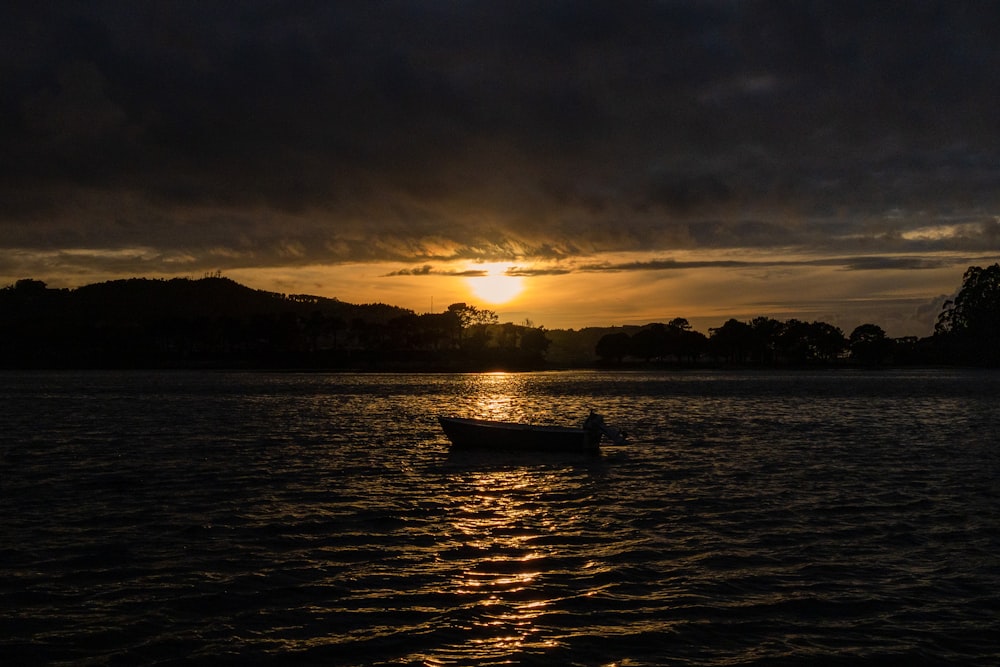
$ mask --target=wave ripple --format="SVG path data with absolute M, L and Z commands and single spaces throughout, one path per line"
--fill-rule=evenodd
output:
M 573 373 L 402 376 L 186 373 L 11 373 L 2 375 L 0 542 L 0 660 L 5 664 L 155 664 L 188 663 L 463 665 L 518 664 L 617 665 L 927 664 L 990 665 L 999 663 L 1000 566 L 997 562 L 999 377 L 985 372 L 911 371 L 896 373 L 694 373 L 681 375 Z M 566 423 L 596 406 L 635 435 L 627 447 L 608 446 L 600 458 L 532 458 L 451 453 L 434 420 L 442 404 L 461 415 Z

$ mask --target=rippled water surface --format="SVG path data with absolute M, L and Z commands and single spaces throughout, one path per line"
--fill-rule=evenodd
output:
M 1000 664 L 1000 374 L 962 371 L 840 372 L 822 373 L 593 373 L 418 375 L 204 373 L 5 373 L 0 379 L 0 661 L 7 664 L 544 664 L 601 665 L 868 664 L 989 665 Z M 632 434 L 629 446 L 606 446 L 599 458 L 452 453 L 434 418 L 438 413 L 552 423 L 579 423 L 591 406 Z

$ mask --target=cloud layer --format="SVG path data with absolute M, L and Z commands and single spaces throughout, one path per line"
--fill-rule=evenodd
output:
M 675 252 L 712 252 L 742 249 L 772 253 L 777 263 L 789 252 L 868 271 L 882 264 L 937 266 L 938 256 L 983 257 L 1000 252 L 1000 95 L 997 3 L 745 2 L 413 2 L 337 3 L 248 0 L 240 3 L 192 2 L 157 3 L 77 2 L 16 3 L 0 30 L 0 155 L 0 246 L 7 269 L 51 262 L 140 267 L 156 271 L 298 266 L 352 262 L 396 262 L 410 276 L 455 271 L 442 265 L 457 260 L 512 261 L 524 274 L 662 268 Z M 629 252 L 653 253 L 627 268 L 601 256 Z

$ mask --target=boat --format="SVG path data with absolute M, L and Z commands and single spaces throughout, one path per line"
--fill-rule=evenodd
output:
M 625 433 L 619 429 L 606 425 L 601 414 L 591 411 L 581 427 L 570 427 L 551 425 L 540 425 L 479 419 L 439 416 L 438 421 L 454 448 L 469 449 L 492 449 L 498 451 L 539 451 L 597 453 L 603 436 L 618 444 L 625 444 Z

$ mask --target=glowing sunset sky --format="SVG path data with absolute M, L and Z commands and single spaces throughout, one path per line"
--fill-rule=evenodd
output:
M 702 332 L 732 317 L 825 320 L 849 331 L 862 322 L 877 322 L 891 335 L 929 335 L 944 299 L 959 287 L 966 267 L 1000 261 L 1000 3 L 988 2 L 519 2 L 248 2 L 15 2 L 0 23 L 0 165 L 0 285 L 31 277 L 61 288 L 123 277 L 198 277 L 215 271 L 254 288 L 398 305 L 427 313 L 461 300 L 495 309 L 504 321 L 532 321 L 550 328 L 636 324 L 686 317 Z M 484 273 L 508 274 L 509 301 L 494 303 L 469 290 Z

